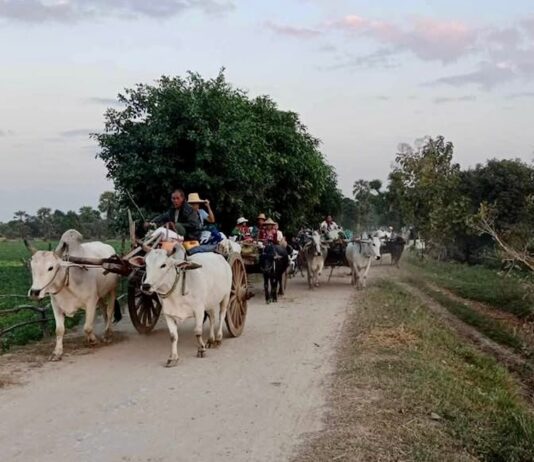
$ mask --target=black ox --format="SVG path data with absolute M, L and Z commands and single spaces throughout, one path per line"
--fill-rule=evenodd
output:
M 380 249 L 380 255 L 390 254 L 391 258 L 391 264 L 396 266 L 398 269 L 399 265 L 399 261 L 403 253 L 406 242 L 401 236 L 396 236 L 392 238 L 387 240 L 383 244 Z
M 259 264 L 264 280 L 265 299 L 266 303 L 277 302 L 277 295 L 284 295 L 283 281 L 284 275 L 288 268 L 289 264 L 289 259 L 287 250 L 281 246 L 268 243 L 261 254 Z

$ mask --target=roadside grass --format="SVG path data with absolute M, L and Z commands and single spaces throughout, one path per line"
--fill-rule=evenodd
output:
M 500 344 L 512 348 L 515 352 L 528 355 L 525 344 L 520 336 L 516 335 L 506 324 L 495 319 L 486 316 L 473 309 L 468 305 L 459 301 L 451 299 L 448 295 L 441 292 L 430 287 L 420 278 L 407 277 L 407 281 L 432 298 L 447 309 L 451 313 L 467 324 L 473 327 L 490 339 Z
M 50 302 L 48 298 L 40 302 L 33 302 L 26 298 L 26 294 L 31 284 L 31 273 L 26 264 L 30 257 L 28 251 L 21 240 L 0 241 L 0 310 L 10 309 L 20 305 L 47 306 Z M 31 324 L 15 330 L 0 338 L 0 353 L 9 349 L 11 345 L 23 345 L 29 342 L 42 339 L 43 334 L 41 324 Z M 31 311 L 25 310 L 15 314 L 0 315 L 0 331 L 15 324 L 39 318 L 37 314 Z M 55 249 L 57 241 L 46 242 L 41 240 L 33 240 L 32 245 L 39 250 Z M 82 312 L 78 312 L 73 318 L 67 318 L 65 322 L 68 329 L 78 325 L 84 316 Z M 121 240 L 106 241 L 115 248 L 118 253 L 121 249 Z M 52 334 L 54 327 L 54 322 L 50 321 L 47 328 L 48 332 Z M 46 317 L 53 318 L 51 309 Z
M 404 261 L 408 265 L 411 272 L 422 274 L 435 283 L 450 290 L 457 295 L 464 298 L 485 303 L 501 310 L 509 312 L 521 318 L 534 317 L 534 292 L 527 290 L 532 281 L 513 275 L 505 277 L 494 270 L 481 266 L 473 266 L 452 262 L 439 262 L 431 259 L 423 260 L 408 256 Z
M 393 282 L 379 281 L 357 296 L 355 308 L 346 324 L 336 370 L 329 393 L 331 410 L 326 422 L 325 429 L 307 441 L 294 461 L 305 462 L 328 460 L 374 461 L 498 461 L 521 462 L 534 460 L 534 415 L 523 400 L 518 386 L 508 372 L 491 357 L 481 353 L 463 341 L 431 313 L 420 300 L 404 291 Z

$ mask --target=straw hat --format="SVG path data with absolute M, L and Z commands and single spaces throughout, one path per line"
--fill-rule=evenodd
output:
M 258 220 L 261 219 L 266 220 L 267 218 L 265 214 L 264 213 L 260 213 L 257 218 Z
M 248 223 L 248 220 L 246 218 L 242 217 L 239 217 L 237 221 L 237 225 L 242 225 L 240 224 Z
M 190 193 L 188 196 L 188 203 L 192 204 L 199 203 L 205 203 L 205 200 L 202 200 L 200 197 L 198 193 Z
M 264 225 L 276 225 L 277 223 L 273 220 L 271 219 L 273 218 L 269 218 L 265 221 Z

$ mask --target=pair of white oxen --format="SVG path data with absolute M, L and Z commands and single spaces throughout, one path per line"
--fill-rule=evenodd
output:
M 141 287 L 144 292 L 159 295 L 171 338 L 171 353 L 166 363 L 167 367 L 175 366 L 178 361 L 178 326 L 187 318 L 195 318 L 194 332 L 198 343 L 198 356 L 203 357 L 207 347 L 219 346 L 223 337 L 222 328 L 231 294 L 232 274 L 230 266 L 224 257 L 217 253 L 201 253 L 189 257 L 180 243 L 170 252 L 160 249 L 153 249 L 144 257 L 136 257 L 135 265 L 144 264 L 147 269 Z M 28 295 L 36 300 L 50 295 L 56 326 L 56 344 L 50 360 L 55 361 L 60 360 L 63 354 L 64 318 L 73 316 L 78 309 L 86 309 L 84 331 L 88 342 L 94 345 L 97 341 L 93 328 L 97 305 L 105 305 L 104 313 L 105 323 L 104 342 L 110 342 L 112 335 L 112 320 L 119 278 L 117 274 L 107 273 L 101 268 L 74 264 L 67 261 L 66 255 L 87 258 L 108 258 L 115 254 L 113 247 L 101 242 L 91 242 L 83 243 L 81 234 L 76 229 L 64 232 L 56 251 L 39 251 L 29 245 L 32 255 L 31 261 L 32 283 Z M 202 329 L 205 313 L 209 316 L 210 326 L 207 346 L 202 337 Z M 219 310 L 219 322 L 215 333 L 216 314 Z
M 347 246 L 345 250 L 345 256 L 351 269 L 351 283 L 359 289 L 363 289 L 366 285 L 367 276 L 371 265 L 372 260 L 376 260 L 380 259 L 380 250 L 381 242 L 379 237 L 376 234 L 371 237 L 363 239 L 353 239 Z M 319 286 L 319 278 L 324 266 L 328 251 L 328 245 L 321 241 L 321 236 L 318 231 L 314 231 L 311 236 L 311 239 L 303 248 L 304 257 L 306 261 L 309 287 L 311 288 Z M 329 237 L 332 241 L 338 238 L 339 231 L 336 230 L 331 232 Z

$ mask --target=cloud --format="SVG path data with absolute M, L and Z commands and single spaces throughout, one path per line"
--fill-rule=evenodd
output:
M 323 67 L 323 69 L 333 70 L 351 68 L 393 68 L 398 67 L 398 63 L 397 63 L 391 59 L 394 54 L 391 50 L 385 49 L 380 49 L 369 54 L 357 56 L 350 56 L 350 55 L 339 63 Z
M 67 138 L 88 137 L 91 133 L 95 133 L 99 130 L 93 129 L 71 129 L 73 130 L 69 130 L 61 132 L 60 137 Z
M 429 61 L 440 61 L 444 63 L 450 63 L 472 52 L 478 36 L 478 31 L 459 21 L 443 21 L 427 18 L 415 18 L 407 28 L 388 21 L 377 21 L 354 15 L 350 15 L 329 24 L 329 29 L 340 30 L 360 36 L 370 38 L 398 50 L 410 51 L 422 60 Z
M 277 34 L 297 38 L 303 38 L 301 39 L 314 38 L 320 36 L 322 32 L 319 30 L 310 28 L 302 27 L 298 27 L 287 25 L 282 25 L 271 22 L 266 22 L 264 26 Z
M 530 92 L 526 91 L 528 92 L 523 92 L 515 93 L 508 95 L 508 98 L 514 99 L 527 98 L 534 98 L 534 91 Z
M 11 130 L 4 130 L 0 129 L 0 137 L 5 137 L 14 135 L 14 132 Z
M 121 102 L 114 98 L 96 97 L 91 97 L 87 98 L 84 98 L 83 101 L 90 104 L 94 104 L 110 106 L 117 107 L 122 107 L 123 105 Z
M 318 49 L 318 51 L 326 53 L 332 53 L 337 51 L 338 49 L 335 45 L 329 44 L 323 44 L 325 45 L 321 45 Z
M 196 9 L 208 14 L 219 15 L 234 8 L 234 4 L 228 0 L 159 0 L 155 1 L 139 0 L 11 0 L 0 0 L 0 17 L 9 20 L 34 23 L 53 22 L 70 23 L 95 18 L 101 18 L 111 16 L 134 19 L 140 17 L 163 18 L 177 15 L 187 10 Z
M 464 95 L 466 96 L 454 97 L 438 97 L 434 99 L 434 103 L 437 104 L 449 103 L 456 102 L 469 102 L 476 101 L 477 98 L 473 95 Z
M 521 25 L 524 31 L 534 39 L 534 16 L 531 17 L 526 19 L 521 22 Z
M 489 43 L 494 46 L 498 48 L 506 49 L 517 45 L 521 41 L 522 35 L 518 28 L 510 27 L 504 29 L 494 28 L 489 28 L 486 38 Z
M 444 84 L 456 87 L 459 87 L 471 84 L 477 85 L 484 89 L 489 90 L 500 84 L 504 83 L 515 78 L 516 76 L 514 72 L 509 68 L 505 66 L 500 66 L 490 62 L 484 62 L 479 65 L 479 69 L 471 72 L 440 78 L 422 85 L 427 86 L 434 86 Z
M 472 67 L 461 73 L 446 76 L 421 84 L 425 86 L 447 85 L 458 87 L 473 85 L 488 90 L 511 81 L 521 81 L 528 82 L 534 80 L 534 16 L 511 24 L 505 27 L 488 26 L 484 27 L 474 27 L 461 21 L 415 17 L 403 23 L 386 20 L 376 20 L 357 15 L 347 15 L 337 20 L 329 21 L 312 28 L 297 27 L 290 25 L 281 26 L 270 23 L 268 27 L 282 35 L 289 35 L 311 40 L 316 37 L 330 39 L 333 34 L 343 33 L 344 59 L 341 48 L 335 51 L 336 62 L 319 66 L 319 69 L 327 69 L 334 70 L 352 68 L 389 68 L 398 67 L 403 61 L 395 58 L 404 53 L 410 53 L 421 61 L 428 62 L 440 62 L 446 66 L 468 57 L 474 58 Z M 363 55 L 355 55 L 350 50 L 351 44 L 359 44 L 362 40 L 374 42 L 376 46 L 375 50 Z

